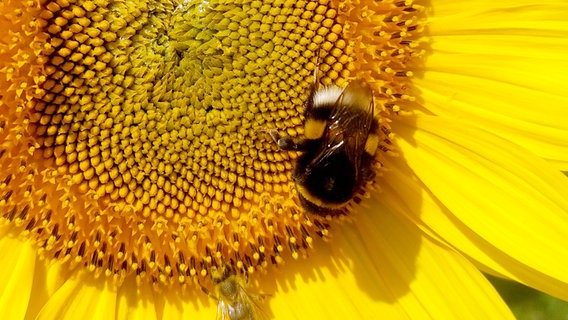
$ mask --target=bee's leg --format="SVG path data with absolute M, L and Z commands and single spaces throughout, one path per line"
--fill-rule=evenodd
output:
M 248 286 L 249 282 L 249 274 L 244 266 L 243 266 L 241 271 L 243 276 L 244 276 L 245 282 Z
M 277 130 L 273 129 L 260 129 L 257 131 L 267 133 L 278 146 L 280 150 L 293 151 L 299 151 L 304 150 L 304 146 L 303 139 L 295 139 L 289 136 L 283 136 L 279 134 Z
M 277 143 L 278 147 L 282 150 L 298 150 L 297 145 L 293 138 L 289 136 L 282 136 L 275 130 L 271 130 L 269 133 L 273 140 Z

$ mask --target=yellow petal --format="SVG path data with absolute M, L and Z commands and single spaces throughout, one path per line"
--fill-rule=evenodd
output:
M 217 301 L 203 293 L 200 289 L 194 287 L 190 287 L 185 290 L 179 291 L 178 289 L 166 291 L 160 294 L 155 294 L 155 303 L 160 307 L 156 307 L 161 315 L 161 319 L 179 320 L 194 319 L 216 319 Z
M 355 224 L 345 223 L 333 226 L 334 237 L 328 245 L 317 243 L 318 252 L 310 257 L 310 265 L 316 266 L 314 270 L 305 269 L 305 262 L 301 260 L 288 263 L 277 281 L 274 297 L 270 301 L 271 309 L 278 319 L 373 319 L 378 317 L 386 319 L 458 319 L 514 318 L 494 289 L 471 263 L 455 251 L 425 235 L 412 223 L 403 217 L 402 206 L 393 207 L 383 204 L 381 198 L 391 198 L 390 194 L 383 194 L 366 202 L 370 206 L 357 213 Z M 264 288 L 271 288 L 270 284 L 264 284 Z
M 94 319 L 108 320 L 115 319 L 117 295 L 116 290 L 109 284 L 107 279 L 98 278 L 94 279 L 92 273 L 85 271 L 80 271 L 71 277 L 52 295 L 39 314 L 37 319 L 41 320 L 66 319 L 73 320 L 79 317 L 82 319 Z
M 432 54 L 427 57 L 422 70 L 418 70 L 415 84 L 426 107 L 430 112 L 467 119 L 480 126 L 531 150 L 536 154 L 548 160 L 561 170 L 568 170 L 568 112 L 568 92 L 565 88 L 568 81 L 568 29 L 568 3 L 561 1 L 534 2 L 530 1 L 506 1 L 497 3 L 484 0 L 465 10 L 460 2 L 435 1 L 428 27 Z
M 402 155 L 416 175 L 437 200 L 430 199 L 424 194 L 423 206 L 416 211 L 425 224 L 457 248 L 496 272 L 521 281 L 540 290 L 568 300 L 568 275 L 565 270 L 568 253 L 564 246 L 568 241 L 568 204 L 564 193 L 568 188 L 568 179 L 550 167 L 546 162 L 527 151 L 491 133 L 470 127 L 454 119 L 450 121 L 442 117 L 424 117 L 413 119 L 416 123 L 402 122 L 395 130 L 403 139 L 397 139 Z M 416 190 L 408 190 L 408 194 L 417 194 Z M 404 188 L 403 184 L 396 188 Z
M 62 268 L 60 263 L 47 262 L 43 260 L 37 259 L 36 249 L 29 241 L 22 238 L 17 238 L 10 234 L 11 226 L 0 226 L 0 252 L 4 253 L 0 256 L 0 265 L 5 266 L 0 275 L 0 309 L 7 319 L 34 319 L 49 298 L 65 281 L 69 277 L 69 272 L 66 268 Z
M 32 298 L 29 303 L 25 319 L 35 319 L 37 315 L 53 294 L 62 286 L 72 273 L 68 266 L 63 266 L 61 262 L 48 261 L 41 259 L 37 259 L 35 265 L 35 270 L 27 276 L 33 275 Z
M 33 280 L 33 274 L 36 260 L 36 256 L 35 252 L 30 244 L 21 241 L 5 233 L 6 227 L 2 227 L 0 231 L 0 265 L 4 267 L 0 273 L 0 310 L 2 310 L 2 317 L 5 319 L 23 319 L 27 311 Z
M 120 287 L 118 295 L 117 314 L 116 319 L 145 319 L 147 320 L 158 319 L 154 297 L 154 293 L 150 284 L 146 283 L 137 284 L 134 276 L 126 278 L 125 282 Z

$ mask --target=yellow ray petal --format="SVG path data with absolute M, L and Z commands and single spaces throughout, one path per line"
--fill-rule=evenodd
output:
M 448 0 L 434 0 L 428 13 L 428 20 L 429 32 L 433 34 L 463 34 L 467 33 L 478 34 L 485 32 L 492 33 L 496 30 L 507 30 L 513 33 L 526 35 L 542 30 L 561 29 L 555 26 L 566 24 L 565 14 L 567 5 L 565 1 L 557 0 L 536 1 L 532 0 L 505 0 L 497 2 L 489 0 L 477 0 L 475 5 L 464 7 L 464 2 Z
M 54 320 L 52 319 L 71 320 L 79 318 L 83 319 L 94 319 L 108 320 L 115 319 L 117 295 L 116 289 L 109 285 L 107 280 L 102 278 L 94 279 L 92 273 L 85 271 L 80 271 L 70 278 L 52 295 L 47 303 L 40 312 L 37 319 Z
M 300 260 L 287 264 L 282 276 L 278 276 L 276 293 L 271 300 L 271 309 L 278 319 L 371 319 L 375 318 L 394 319 L 471 319 L 494 318 L 504 319 L 513 318 L 506 306 L 492 287 L 472 264 L 456 252 L 424 235 L 397 210 L 402 207 L 389 207 L 381 203 L 380 196 L 368 202 L 370 207 L 359 212 L 353 225 L 346 223 L 334 226 L 335 235 L 330 245 L 319 244 L 317 253 L 310 257 L 310 264 L 319 267 L 309 272 L 305 267 L 305 262 Z M 264 288 L 270 288 L 270 284 L 264 284 Z M 391 195 L 382 194 L 385 198 Z
M 185 290 L 171 290 L 164 292 L 161 294 L 155 294 L 155 300 L 158 307 L 155 307 L 161 315 L 161 319 L 181 320 L 190 319 L 216 319 L 216 312 L 217 302 L 208 296 L 199 289 L 195 287 L 190 287 Z
M 65 282 L 71 273 L 67 267 L 63 267 L 60 262 L 47 261 L 38 259 L 35 265 L 35 269 L 33 272 L 33 284 L 31 292 L 34 299 L 30 299 L 25 319 L 28 320 L 35 319 L 37 315 L 49 299 Z
M 134 275 L 126 279 L 119 289 L 118 296 L 117 314 L 116 319 L 148 319 L 146 320 L 158 319 L 154 297 L 154 292 L 150 284 L 146 283 L 137 284 Z
M 425 61 L 423 73 L 419 71 L 415 83 L 427 109 L 431 112 L 465 118 L 534 152 L 564 170 L 568 169 L 568 122 L 563 120 L 568 117 L 568 92 L 564 89 L 568 79 L 568 22 L 565 18 L 568 13 L 568 3 L 557 1 L 540 2 L 536 4 L 531 1 L 515 1 L 476 3 L 475 7 L 464 11 L 461 5 L 442 1 L 434 3 L 433 16 L 428 24 L 432 53 Z
M 2 310 L 2 317 L 5 319 L 23 319 L 26 313 L 30 299 L 36 256 L 35 252 L 29 243 L 21 241 L 6 233 L 6 227 L 2 227 L 0 231 L 0 264 L 3 268 L 0 274 L 0 310 Z
M 393 196 L 384 199 L 393 206 L 397 204 L 405 208 L 408 217 L 416 223 L 424 231 L 429 234 L 442 239 L 449 243 L 470 259 L 480 268 L 487 272 L 514 280 L 557 296 L 564 297 L 566 290 L 566 284 L 550 277 L 510 257 L 507 252 L 503 252 L 471 230 L 468 226 L 458 219 L 418 180 L 410 169 L 400 166 L 390 171 L 385 176 L 385 182 L 381 187 Z M 412 206 L 411 202 L 403 200 L 409 197 L 421 199 L 420 206 Z
M 0 265 L 5 267 L 0 274 L 0 282 L 3 286 L 0 290 L 0 308 L 7 319 L 34 319 L 49 298 L 67 279 L 69 272 L 58 263 L 49 263 L 43 260 L 37 259 L 36 250 L 30 242 L 23 239 L 14 237 L 10 234 L 11 226 L 1 226 L 0 231 L 0 252 L 4 252 L 0 257 Z
M 568 275 L 565 270 L 568 253 L 564 248 L 568 240 L 568 204 L 564 194 L 568 187 L 568 179 L 550 167 L 545 161 L 493 134 L 473 128 L 455 120 L 450 121 L 441 117 L 418 117 L 414 123 L 407 122 L 408 127 L 398 126 L 395 131 L 403 138 L 396 140 L 410 167 L 438 200 L 425 198 L 422 217 L 425 223 L 452 244 L 489 268 L 561 298 L 568 299 Z M 409 195 L 417 192 L 409 189 Z
M 551 123 L 557 119 L 567 119 L 566 110 L 564 106 L 568 105 L 568 98 L 546 94 L 542 92 L 528 90 L 505 83 L 458 75 L 431 72 L 422 80 L 416 81 L 420 87 L 428 109 L 437 114 L 466 119 L 479 126 L 526 148 L 555 165 L 558 170 L 568 170 L 568 128 L 564 127 L 566 122 L 558 125 Z M 518 102 L 521 96 L 526 100 L 522 103 Z M 527 103 L 532 104 L 531 108 L 527 107 Z

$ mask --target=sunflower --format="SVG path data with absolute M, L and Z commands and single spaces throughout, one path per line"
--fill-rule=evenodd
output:
M 7 319 L 138 319 L 214 319 L 218 306 L 258 307 L 257 315 L 275 319 L 416 318 L 512 318 L 510 311 L 480 271 L 511 279 L 568 301 L 568 276 L 566 272 L 568 233 L 568 181 L 561 171 L 568 170 L 567 97 L 564 87 L 568 76 L 568 4 L 558 1 L 469 1 L 252 1 L 54 0 L 5 1 L 0 2 L 0 87 L 0 199 L 2 270 L 0 309 Z M 381 132 L 373 180 L 347 205 L 345 217 L 322 217 L 303 212 L 290 175 L 297 154 L 282 151 L 262 132 L 271 128 L 295 137 L 303 134 L 303 109 L 317 69 L 319 85 L 344 85 L 361 78 L 372 87 Z M 246 300 L 225 302 L 218 275 L 226 267 Z

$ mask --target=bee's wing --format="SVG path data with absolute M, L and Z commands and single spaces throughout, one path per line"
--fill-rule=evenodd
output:
M 231 319 L 229 315 L 229 307 L 230 307 L 225 301 L 221 300 L 219 300 L 217 308 L 217 313 L 216 320 L 229 320 Z
M 343 90 L 336 103 L 336 107 L 332 113 L 328 130 L 328 140 L 330 144 L 329 148 L 331 153 L 336 148 L 340 146 L 344 148 L 350 159 L 357 162 L 363 150 L 372 125 L 374 114 L 374 103 L 373 94 L 371 89 L 366 82 L 358 80 L 354 80 Z
M 343 91 L 338 98 L 336 105 L 337 107 L 331 115 L 331 119 L 343 119 L 342 126 L 343 124 L 345 130 L 350 133 L 357 132 L 364 132 L 365 136 L 369 132 L 374 114 L 374 102 L 372 90 L 366 82 L 359 80 L 353 80 Z
M 250 318 L 245 318 L 252 320 L 264 320 L 269 318 L 261 307 L 260 304 L 266 296 L 264 295 L 250 295 L 246 292 L 244 288 L 239 289 L 239 301 L 242 301 L 244 306 L 250 307 Z

